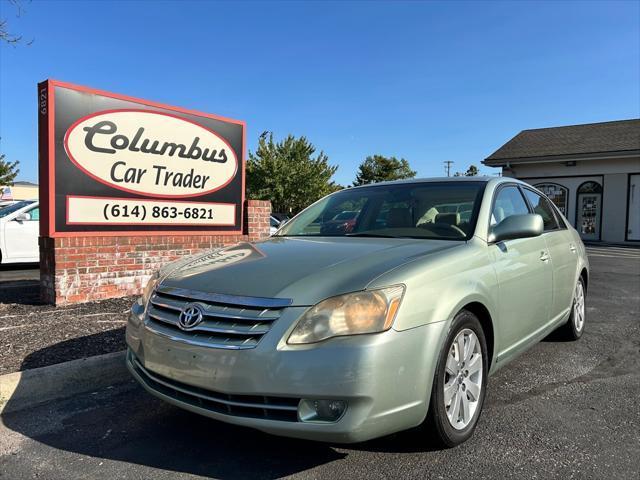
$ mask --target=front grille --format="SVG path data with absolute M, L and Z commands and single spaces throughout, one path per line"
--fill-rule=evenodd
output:
M 213 412 L 234 416 L 294 422 L 298 422 L 297 413 L 299 398 L 249 395 L 230 395 L 188 385 L 168 378 L 146 369 L 130 351 L 128 357 L 129 364 L 134 371 L 145 385 L 152 390 L 184 403 Z
M 291 300 L 221 295 L 169 287 L 159 286 L 150 298 L 145 324 L 148 328 L 158 334 L 169 337 L 174 340 L 205 347 L 233 349 L 243 349 L 254 348 L 281 315 L 282 309 L 291 304 Z M 184 330 L 179 327 L 179 314 L 187 304 L 196 304 L 203 310 L 203 321 L 189 330 Z

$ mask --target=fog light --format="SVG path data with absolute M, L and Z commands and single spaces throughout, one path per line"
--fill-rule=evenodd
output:
M 334 422 L 340 419 L 347 407 L 347 402 L 342 400 L 302 399 L 299 404 L 298 409 L 298 416 L 301 422 Z

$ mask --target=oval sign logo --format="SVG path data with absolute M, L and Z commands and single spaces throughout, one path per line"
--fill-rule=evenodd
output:
M 67 131 L 64 142 L 66 151 L 72 162 L 91 177 L 105 184 L 121 190 L 156 197 L 190 197 L 203 195 L 223 188 L 234 178 L 238 169 L 238 160 L 230 145 L 212 130 L 186 119 L 169 114 L 144 110 L 124 109 L 99 112 L 79 119 Z

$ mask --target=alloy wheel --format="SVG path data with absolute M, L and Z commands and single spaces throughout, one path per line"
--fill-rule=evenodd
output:
M 573 309 L 574 309 L 573 314 L 574 325 L 577 332 L 581 332 L 584 326 L 585 320 L 585 302 L 584 287 L 582 282 L 578 281 L 575 289 Z
M 466 428 L 472 420 L 477 409 L 482 390 L 483 361 L 480 341 L 474 331 L 470 329 L 463 329 L 455 336 L 447 356 L 444 383 L 444 403 L 448 419 L 452 427 L 459 431 Z

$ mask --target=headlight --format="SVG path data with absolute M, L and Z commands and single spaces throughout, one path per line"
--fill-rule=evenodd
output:
M 144 288 L 143 293 L 141 299 L 142 305 L 146 307 L 150 297 L 158 283 L 159 279 L 159 271 L 156 271 L 151 277 Z
M 392 325 L 401 302 L 404 291 L 404 286 L 394 286 L 386 288 L 352 293 L 329 298 L 319 303 L 307 311 L 300 319 L 287 340 L 288 344 L 305 344 L 318 342 L 332 337 L 357 334 L 381 332 L 389 329 Z

